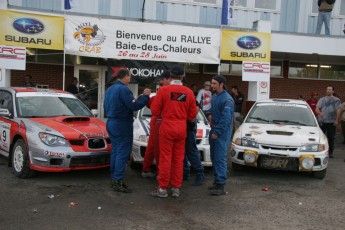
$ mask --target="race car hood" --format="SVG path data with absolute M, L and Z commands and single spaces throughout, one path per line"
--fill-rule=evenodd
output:
M 265 124 L 249 123 L 245 123 L 240 127 L 241 131 L 241 138 L 245 137 L 254 139 L 257 143 L 263 144 L 291 146 L 299 146 L 311 143 L 320 143 L 320 140 L 325 141 L 319 127 L 303 126 L 284 125 L 278 124 Z
M 55 131 L 61 134 L 67 139 L 83 139 L 93 137 L 108 137 L 105 124 L 104 122 L 94 117 L 89 117 L 59 116 L 61 117 L 47 118 L 27 118 L 25 124 L 29 128 L 41 129 L 41 132 L 46 132 L 54 134 L 54 130 Z

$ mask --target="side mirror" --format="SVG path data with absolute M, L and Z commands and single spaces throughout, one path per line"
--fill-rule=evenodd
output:
M 96 117 L 98 116 L 98 110 L 96 109 L 91 109 L 91 112 L 95 118 Z
M 0 116 L 9 117 L 11 117 L 11 114 L 9 110 L 7 109 L 0 109 Z

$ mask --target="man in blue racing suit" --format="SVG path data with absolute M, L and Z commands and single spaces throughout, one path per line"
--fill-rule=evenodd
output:
M 129 158 L 131 152 L 133 139 L 133 111 L 136 111 L 144 107 L 147 102 L 149 101 L 150 89 L 144 89 L 143 96 L 136 100 L 128 87 L 131 77 L 129 70 L 125 68 L 118 70 L 117 76 L 117 80 L 114 85 L 109 88 L 105 93 L 104 106 L 105 113 L 108 119 L 106 125 L 107 131 L 110 137 L 112 146 L 111 154 L 110 171 L 112 182 L 112 186 L 115 192 L 131 193 L 132 191 L 124 182 L 126 164 Z
M 226 81 L 224 76 L 220 75 L 217 75 L 212 78 L 211 86 L 216 93 L 212 98 L 212 103 L 211 114 L 212 114 L 211 129 L 209 137 L 210 148 L 211 158 L 214 174 L 215 179 L 213 185 L 209 188 L 211 195 L 223 195 L 227 193 L 223 190 L 227 180 L 227 152 L 230 139 L 232 131 L 232 125 L 233 115 L 235 107 L 233 98 L 228 94 L 225 87 Z

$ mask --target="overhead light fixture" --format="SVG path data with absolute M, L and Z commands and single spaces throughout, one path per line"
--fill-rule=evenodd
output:
M 332 68 L 332 66 L 326 65 L 320 65 L 321 68 Z
M 306 64 L 306 68 L 307 67 L 317 68 L 318 66 L 319 65 L 310 64 Z

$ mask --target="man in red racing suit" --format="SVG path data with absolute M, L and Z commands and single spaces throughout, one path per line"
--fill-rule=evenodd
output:
M 159 186 L 156 190 L 151 193 L 152 196 L 161 197 L 168 197 L 167 188 L 171 183 L 172 189 L 172 197 L 179 197 L 180 193 L 180 188 L 182 184 L 183 174 L 183 164 L 185 148 L 186 132 L 186 121 L 192 121 L 196 118 L 197 112 L 195 97 L 192 90 L 182 85 L 182 79 L 184 75 L 184 71 L 182 67 L 176 66 L 171 69 L 171 77 L 172 79 L 169 85 L 162 87 L 158 92 L 155 99 L 152 104 L 151 108 L 153 116 L 157 116 L 161 115 L 162 121 L 159 131 L 159 147 L 160 151 L 159 162 L 158 182 Z
M 152 177 L 150 178 L 155 177 L 155 174 L 151 172 L 151 166 L 155 158 L 156 162 L 156 166 L 157 170 L 158 173 L 159 155 L 159 130 L 161 122 L 161 117 L 153 116 L 152 115 L 150 122 L 150 134 L 146 150 L 145 152 L 143 166 L 141 175 L 143 178 Z M 161 87 L 165 86 L 163 85 L 168 85 L 171 80 L 170 77 L 170 72 L 169 70 L 165 70 L 160 76 L 158 76 L 160 88 Z M 152 103 L 156 96 L 152 96 L 146 106 L 151 109 L 151 107 Z

